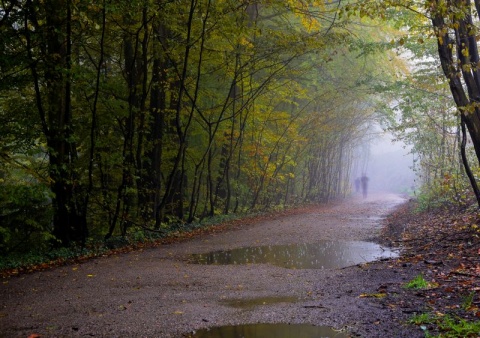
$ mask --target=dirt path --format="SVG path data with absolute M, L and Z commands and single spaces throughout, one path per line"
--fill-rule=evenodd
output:
M 399 285 L 412 278 L 414 272 L 396 271 L 385 262 L 338 269 L 290 269 L 270 264 L 224 265 L 204 265 L 188 263 L 190 254 L 253 246 L 305 243 L 314 243 L 324 240 L 372 240 L 379 236 L 382 218 L 405 200 L 395 195 L 374 195 L 365 200 L 351 199 L 336 205 L 304 209 L 300 212 L 267 218 L 242 228 L 212 234 L 184 242 L 111 257 L 97 259 L 78 265 L 63 267 L 4 280 L 0 288 L 0 337 L 27 337 L 32 334 L 48 337 L 92 336 L 97 337 L 178 337 L 198 329 L 231 324 L 262 323 L 306 323 L 343 329 L 353 336 L 372 337 L 421 337 L 421 333 L 403 324 L 405 318 L 400 311 L 390 311 L 388 304 L 361 295 L 374 295 L 379 289 Z

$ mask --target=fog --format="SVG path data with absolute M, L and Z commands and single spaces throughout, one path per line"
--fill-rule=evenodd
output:
M 377 192 L 382 191 L 399 193 L 410 192 L 414 189 L 415 183 L 415 174 L 412 168 L 413 164 L 413 154 L 410 153 L 410 147 L 406 146 L 403 142 L 393 141 L 393 137 L 390 134 L 382 133 L 373 140 L 360 151 L 359 160 L 359 164 L 354 171 L 353 180 L 365 173 L 369 179 L 368 184 L 368 190 L 372 192 Z

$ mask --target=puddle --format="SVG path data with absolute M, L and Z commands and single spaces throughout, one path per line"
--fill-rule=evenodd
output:
M 284 296 L 282 297 L 262 297 L 250 299 L 229 299 L 223 300 L 220 302 L 227 305 L 227 306 L 244 309 L 251 309 L 258 306 L 262 306 L 274 304 L 285 303 L 294 303 L 298 301 L 298 297 Z
M 188 337 L 203 338 L 262 338 L 266 337 L 287 338 L 314 338 L 323 337 L 348 338 L 347 334 L 343 332 L 339 332 L 329 327 L 316 326 L 305 324 L 251 324 L 249 325 L 227 326 L 199 330 Z
M 398 257 L 397 253 L 374 243 L 358 241 L 320 241 L 322 242 L 311 244 L 302 244 L 278 245 L 238 248 L 226 251 L 221 251 L 190 255 L 190 262 L 195 264 L 216 265 L 245 264 L 254 264 L 267 263 L 286 268 L 297 269 L 308 269 L 341 268 L 384 258 L 391 258 Z

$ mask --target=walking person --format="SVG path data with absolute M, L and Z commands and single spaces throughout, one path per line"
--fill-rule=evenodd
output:
M 360 179 L 361 183 L 361 186 L 362 190 L 363 198 L 367 198 L 368 183 L 369 179 L 366 175 L 365 172 Z

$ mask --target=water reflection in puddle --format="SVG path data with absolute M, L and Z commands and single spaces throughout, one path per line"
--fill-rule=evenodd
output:
M 308 338 L 327 337 L 344 338 L 348 337 L 345 333 L 336 331 L 328 327 L 315 326 L 306 324 L 253 324 L 249 325 L 227 326 L 199 330 L 189 337 L 202 338 L 262 338 L 266 337 L 287 338 Z
M 226 251 L 220 251 L 201 254 L 194 254 L 190 256 L 190 262 L 197 264 L 225 265 L 232 264 L 249 264 L 268 263 L 286 268 L 303 269 L 340 268 L 362 263 L 374 261 L 380 259 L 398 257 L 397 253 L 374 243 L 369 242 L 355 241 L 341 242 L 343 241 L 320 241 L 322 242 L 311 244 L 302 244 L 278 245 L 238 248 Z

